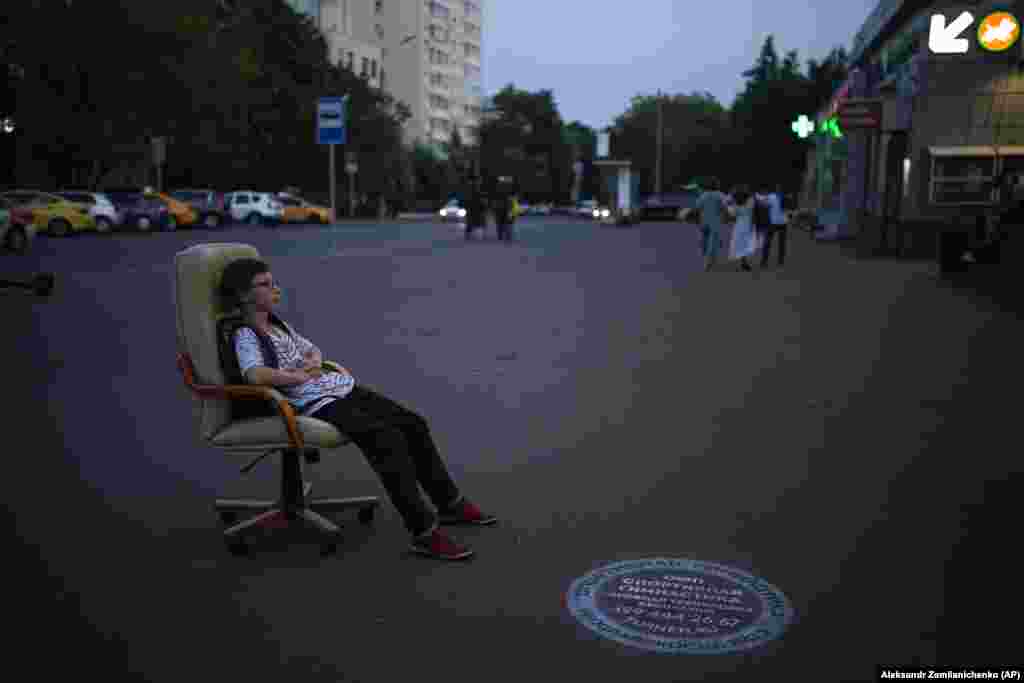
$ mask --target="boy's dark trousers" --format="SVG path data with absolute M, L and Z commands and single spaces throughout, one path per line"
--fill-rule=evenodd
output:
M 767 265 L 770 255 L 772 244 L 777 237 L 779 242 L 778 251 L 778 266 L 784 265 L 786 253 L 788 225 L 775 225 L 764 233 L 764 245 L 762 251 L 761 267 Z
M 428 424 L 423 417 L 381 394 L 357 384 L 348 396 L 330 403 L 314 413 L 313 417 L 329 422 L 351 438 L 362 452 L 377 475 L 410 533 L 416 536 L 429 530 L 437 520 L 437 515 L 427 504 L 421 492 L 420 486 L 438 511 L 451 506 L 459 496 L 459 491 L 447 469 L 432 438 Z

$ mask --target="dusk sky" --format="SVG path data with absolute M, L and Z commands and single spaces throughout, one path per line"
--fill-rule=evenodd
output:
M 798 49 L 802 72 L 809 58 L 822 59 L 836 45 L 850 49 L 852 39 L 879 0 L 733 0 L 727 3 L 680 0 L 638 0 L 600 4 L 591 0 L 485 0 L 482 73 L 485 94 L 492 95 L 509 83 L 528 91 L 551 89 L 564 121 L 579 120 L 595 128 L 605 127 L 627 108 L 633 95 L 656 92 L 658 88 L 669 93 L 710 92 L 727 108 L 744 85 L 742 72 L 752 66 L 767 35 L 773 33 L 780 58 L 789 50 Z

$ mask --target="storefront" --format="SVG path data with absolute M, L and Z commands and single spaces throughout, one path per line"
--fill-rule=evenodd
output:
M 834 235 L 884 239 L 888 246 L 902 250 L 927 249 L 935 244 L 935 231 L 954 224 L 973 225 L 976 215 L 994 210 L 1000 198 L 992 183 L 1002 171 L 1024 174 L 1024 55 L 1017 18 L 1024 15 L 1022 2 L 983 2 L 960 6 L 937 2 L 906 2 L 883 0 L 855 38 L 850 78 L 819 117 L 819 124 L 838 119 L 846 155 L 836 153 L 835 137 L 818 134 L 816 174 L 840 164 L 830 175 L 840 183 Z M 843 113 L 853 102 L 879 113 L 861 120 L 856 128 L 843 129 Z M 933 25 L 935 16 L 941 16 L 947 39 Z M 822 178 L 818 181 L 825 190 L 830 179 Z M 828 204 L 819 199 L 819 209 L 828 210 Z

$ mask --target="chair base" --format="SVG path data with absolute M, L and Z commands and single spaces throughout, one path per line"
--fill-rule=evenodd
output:
M 277 500 L 217 498 L 214 503 L 215 508 L 227 526 L 223 532 L 223 537 L 232 551 L 244 550 L 244 535 L 258 528 L 269 528 L 297 521 L 312 527 L 328 536 L 324 552 L 334 551 L 342 529 L 322 514 L 354 509 L 358 511 L 358 520 L 364 524 L 372 522 L 375 509 L 380 505 L 379 497 L 370 496 L 339 498 L 329 497 L 309 499 L 312 483 L 302 481 L 301 464 L 298 451 L 284 451 L 282 462 L 281 497 Z M 258 513 L 247 519 L 235 522 L 239 513 Z

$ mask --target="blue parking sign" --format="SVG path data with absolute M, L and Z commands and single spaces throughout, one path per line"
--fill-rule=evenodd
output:
M 342 97 L 323 97 L 319 99 L 318 106 L 317 129 L 317 144 L 346 144 L 347 101 L 348 96 Z

